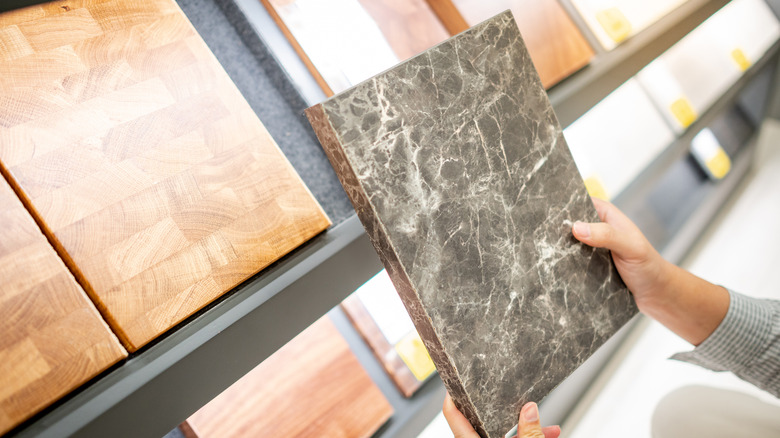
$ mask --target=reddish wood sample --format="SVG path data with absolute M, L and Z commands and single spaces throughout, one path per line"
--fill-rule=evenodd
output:
M 126 356 L 126 353 L 22 204 L 6 181 L 0 176 L 0 298 L 0 435 L 9 430 Z
M 58 1 L 0 15 L 0 31 L 14 35 L 15 51 L 0 63 L 0 160 L 25 201 L 38 216 L 51 240 L 126 347 L 132 352 L 329 226 L 328 219 L 233 83 L 173 0 Z
M 423 383 L 416 378 L 394 348 L 385 337 L 358 296 L 352 295 L 342 302 L 341 306 L 345 313 L 374 353 L 377 358 L 402 394 L 406 397 L 411 397 Z
M 391 417 L 393 410 L 378 388 L 364 370 L 335 326 L 326 315 L 189 418 L 185 427 L 190 437 L 210 438 L 255 437 L 291 437 L 368 438 Z
M 549 88 L 588 64 L 594 52 L 572 20 L 557 0 L 505 0 L 490 2 L 479 0 L 435 0 L 435 3 L 446 3 L 451 1 L 458 9 L 468 24 L 472 26 L 505 10 L 511 8 L 526 45 L 545 88 Z M 443 21 L 457 23 L 458 18 L 450 11 L 447 15 L 439 15 Z

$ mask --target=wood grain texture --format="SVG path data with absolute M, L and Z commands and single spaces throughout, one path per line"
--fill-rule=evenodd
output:
M 412 396 L 422 384 L 414 375 L 382 333 L 380 329 L 358 296 L 352 295 L 342 302 L 341 306 L 345 313 L 368 345 L 402 394 L 407 398 Z
M 393 409 L 362 367 L 327 315 L 315 323 L 192 416 L 187 421 L 188 438 L 291 437 L 368 438 L 392 416 Z
M 9 430 L 126 356 L 126 353 L 99 314 L 56 253 L 6 181 L 0 176 L 0 285 L 0 435 Z
M 329 226 L 329 221 L 259 120 L 173 0 L 136 1 L 78 1 L 55 2 L 0 15 L 0 31 L 12 34 L 15 51 L 0 63 L 0 160 L 24 200 L 37 215 L 62 256 L 126 347 L 132 352 Z
M 572 20 L 557 0 L 504 0 L 489 2 L 478 0 L 450 0 L 456 5 L 469 25 L 473 26 L 507 9 L 511 9 L 519 27 L 534 64 L 545 88 L 549 88 L 588 64 L 594 52 Z
M 360 0 L 361 4 L 371 16 L 377 24 L 400 61 L 405 60 L 447 39 L 450 35 L 436 15 L 424 0 Z
M 452 36 L 464 31 L 469 28 L 469 24 L 451 0 L 426 0 L 429 5 L 437 15 L 444 26 Z

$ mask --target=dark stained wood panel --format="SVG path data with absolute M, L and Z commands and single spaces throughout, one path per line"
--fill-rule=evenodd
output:
M 6 432 L 69 392 L 125 357 L 126 353 L 99 314 L 56 253 L 6 181 L 0 176 L 0 298 L 0 435 Z
M 174 1 L 58 1 L 0 15 L 0 31 L 13 36 L 7 44 L 13 48 L 0 63 L 0 158 L 29 207 L 35 211 L 58 250 L 126 347 L 134 351 L 329 226 L 330 222 L 272 138 Z
M 191 438 L 288 437 L 369 438 L 392 416 L 393 409 L 362 367 L 332 322 L 325 316 L 308 328 L 249 373 L 189 418 L 183 428 Z

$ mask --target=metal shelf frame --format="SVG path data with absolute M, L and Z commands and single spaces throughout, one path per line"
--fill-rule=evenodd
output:
M 354 290 L 382 269 L 381 265 L 357 217 L 353 216 L 325 232 L 193 316 L 159 339 L 14 430 L 7 436 L 30 437 L 140 437 L 161 437 L 269 356 L 316 320 L 329 312 L 361 361 L 396 409 L 396 416 L 375 435 L 382 438 L 411 437 L 419 433 L 440 409 L 444 386 L 438 378 L 431 379 L 412 399 L 402 399 L 357 334 L 335 307 Z M 611 51 L 598 53 L 590 65 L 550 90 L 549 94 L 562 125 L 568 125 L 727 3 L 729 0 L 691 0 L 661 20 Z M 306 103 L 314 104 L 325 96 L 258 0 L 233 0 L 232 6 L 241 10 L 263 44 L 271 48 L 272 54 Z M 563 401 L 573 393 L 581 394 L 621 342 L 618 335 L 541 404 L 546 419 L 561 421 L 574 405 Z M 712 210 L 721 205 L 736 184 L 720 184 L 708 198 L 706 211 L 702 210 L 696 226 L 700 230 Z M 683 145 L 697 129 L 691 128 L 682 136 L 656 164 L 660 170 L 684 154 Z M 743 77 L 721 98 L 723 106 L 734 99 L 738 90 L 750 80 Z M 0 11 L 42 2 L 38 0 L 11 0 L 0 5 Z M 744 157 L 728 178 L 736 180 L 747 171 Z M 697 123 L 706 123 L 708 114 L 718 112 L 714 105 Z M 777 43 L 772 50 L 773 57 L 778 51 Z M 770 55 L 758 63 L 769 62 Z

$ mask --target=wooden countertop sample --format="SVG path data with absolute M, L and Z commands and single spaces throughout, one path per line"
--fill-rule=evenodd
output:
M 0 395 L 0 436 L 126 356 L 126 353 L 17 197 L 4 179 L 0 177 L 0 276 Z
M 15 49 L 3 52 L 0 72 L 0 160 L 64 258 L 125 346 L 132 352 L 329 226 L 330 222 L 262 124 L 174 1 L 72 0 L 36 6 L 0 15 L 0 31 Z
M 392 416 L 393 409 L 363 368 L 329 318 L 325 316 L 311 326 L 190 417 L 183 428 L 191 438 L 274 437 L 306 437 L 369 438 Z
M 452 0 L 471 27 L 507 9 L 511 9 L 544 87 L 549 88 L 588 64 L 594 52 L 570 17 L 557 0 L 503 0 L 488 2 L 477 0 Z

